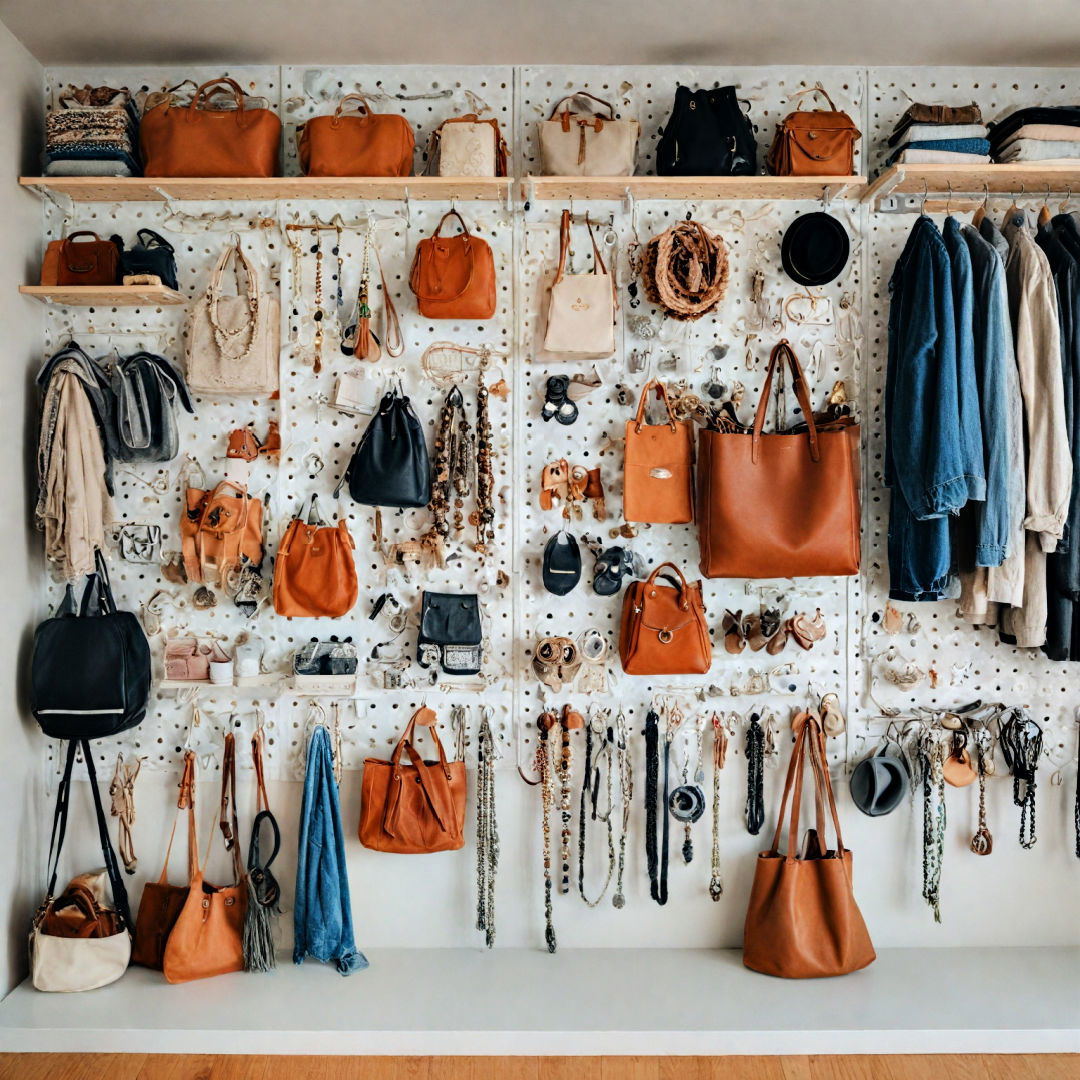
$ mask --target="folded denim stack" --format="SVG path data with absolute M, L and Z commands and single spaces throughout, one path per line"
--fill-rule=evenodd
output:
M 891 152 L 885 164 L 977 164 L 990 162 L 990 144 L 986 125 L 982 121 L 980 107 L 975 103 L 958 107 L 912 103 L 901 117 L 888 141 Z
M 1080 155 L 1080 106 L 1063 106 L 1059 107 L 1033 107 L 1017 110 L 991 126 L 990 139 L 994 161 L 1000 163 L 1038 162 L 1045 164 L 1075 164 Z
M 131 176 L 140 173 L 137 154 L 138 115 L 128 90 L 85 86 L 80 89 L 71 87 L 60 97 L 57 108 L 49 113 L 46 122 L 46 144 L 43 159 L 44 174 L 52 176 Z

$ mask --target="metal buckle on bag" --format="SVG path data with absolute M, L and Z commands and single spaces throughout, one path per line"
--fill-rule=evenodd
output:
M 666 644 L 670 643 L 673 639 L 673 633 L 669 630 L 665 629 L 658 632 L 658 638 L 661 643 Z

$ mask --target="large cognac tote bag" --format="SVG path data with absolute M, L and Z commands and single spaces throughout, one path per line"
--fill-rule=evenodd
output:
M 806 384 L 798 359 L 785 339 L 773 349 L 751 434 L 705 429 L 699 435 L 697 461 L 697 515 L 701 574 L 710 578 L 768 578 L 852 575 L 858 573 L 860 556 L 859 471 L 859 426 L 851 423 L 822 427 L 815 422 Z M 764 434 L 762 429 L 778 364 L 790 366 L 792 384 L 804 421 L 793 434 Z
M 828 768 L 823 734 L 816 714 L 802 714 L 794 723 L 798 730 L 771 849 L 759 854 L 744 927 L 744 965 L 761 973 L 787 978 L 815 978 L 845 974 L 864 968 L 877 957 L 852 891 L 852 854 L 844 846 Z M 815 789 L 816 829 L 808 830 L 800 853 L 796 852 L 803 787 L 804 763 L 809 756 Z M 837 835 L 834 851 L 826 848 L 826 805 Z M 786 853 L 780 851 L 781 832 L 793 788 Z
M 221 177 L 236 178 L 273 177 L 277 170 L 281 122 L 271 109 L 246 107 L 244 92 L 233 79 L 219 78 L 200 85 L 188 106 L 177 106 L 168 99 L 146 111 L 141 120 L 140 135 L 145 177 Z M 234 109 L 209 109 L 204 104 L 216 91 L 207 92 L 211 88 L 223 88 L 233 94 Z

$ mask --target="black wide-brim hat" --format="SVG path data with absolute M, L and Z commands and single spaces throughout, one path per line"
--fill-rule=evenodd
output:
M 841 221 L 821 211 L 798 216 L 787 229 L 782 240 L 781 256 L 784 269 L 788 276 L 803 286 L 820 286 L 835 280 L 843 271 L 850 255 L 850 241 Z

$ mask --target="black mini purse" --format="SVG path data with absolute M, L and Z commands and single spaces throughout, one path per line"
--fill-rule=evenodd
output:
M 121 276 L 146 275 L 156 275 L 163 285 L 175 291 L 178 287 L 174 247 L 152 229 L 144 228 L 137 232 L 138 243 L 130 249 L 122 250 L 120 254 Z
M 418 662 L 424 669 L 438 663 L 444 672 L 451 675 L 474 675 L 480 672 L 482 665 L 482 630 L 478 597 L 474 594 L 450 594 L 425 591 L 423 595 L 420 631 L 418 638 Z

